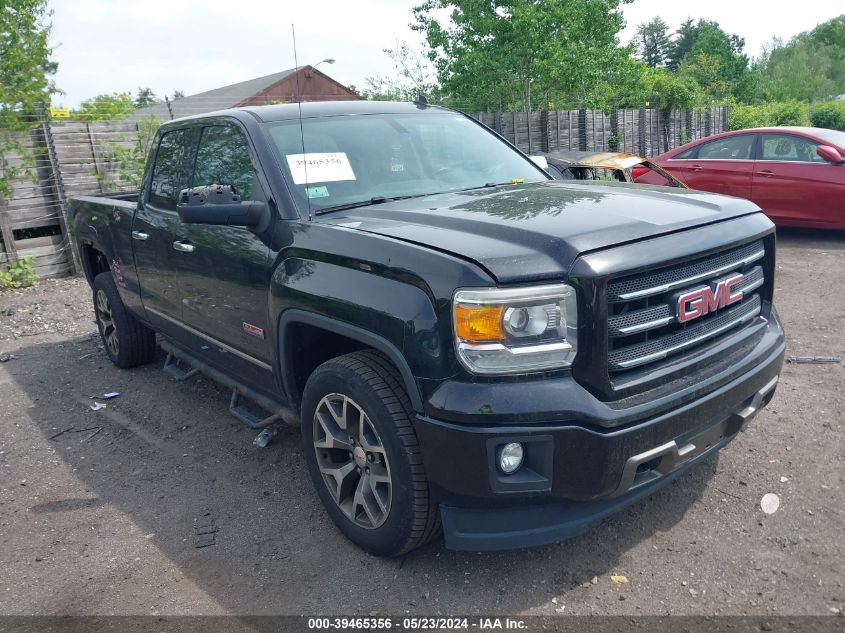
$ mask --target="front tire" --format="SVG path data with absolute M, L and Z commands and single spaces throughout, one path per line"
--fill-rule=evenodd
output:
M 411 406 L 396 369 L 383 355 L 373 351 L 362 351 L 332 359 L 318 367 L 309 378 L 304 391 L 302 413 L 305 458 L 316 489 L 329 515 L 341 531 L 358 546 L 378 556 L 398 556 L 422 545 L 438 534 L 440 527 L 439 513 L 431 498 L 415 432 L 411 423 Z
M 103 272 L 96 276 L 92 285 L 96 322 L 106 351 L 111 361 L 120 368 L 130 368 L 151 362 L 154 358 L 156 345 L 154 332 L 139 321 L 126 309 L 118 292 L 110 272 Z

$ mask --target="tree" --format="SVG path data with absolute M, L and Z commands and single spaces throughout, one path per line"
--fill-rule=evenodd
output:
M 172 95 L 171 99 L 174 100 L 181 99 L 185 97 L 185 95 L 184 91 L 180 90 L 175 90 Z
M 665 65 L 672 44 L 668 30 L 668 25 L 660 17 L 656 17 L 650 21 L 639 24 L 634 40 L 638 58 L 654 69 Z
M 821 24 L 812 30 L 793 37 L 787 44 L 777 38 L 764 48 L 763 54 L 755 61 L 753 69 L 759 84 L 762 98 L 773 100 L 786 100 L 817 101 L 845 92 L 845 14 Z
M 762 95 L 766 100 L 783 101 L 794 99 L 806 102 L 822 100 L 845 90 L 845 86 L 836 82 L 833 77 L 836 58 L 834 51 L 829 46 L 814 44 L 808 41 L 797 41 L 789 45 L 773 49 L 769 54 L 764 67 L 760 70 L 759 79 Z
M 667 65 L 670 70 L 676 71 L 680 63 L 692 48 L 697 38 L 698 29 L 692 18 L 688 18 L 680 26 L 676 32 L 667 56 Z
M 82 102 L 79 108 L 73 112 L 74 118 L 85 121 L 105 121 L 122 119 L 134 111 L 135 105 L 131 93 L 126 92 L 122 93 L 102 94 Z
M 393 63 L 393 75 L 389 77 L 381 76 L 372 76 L 365 79 L 366 88 L 361 93 L 366 99 L 375 100 L 411 101 L 420 95 L 430 95 L 433 89 L 433 85 L 430 75 L 430 67 L 423 54 L 415 51 L 405 42 L 397 41 L 394 49 L 383 49 Z
M 671 69 L 694 79 L 701 85 L 704 98 L 712 102 L 724 102 L 730 100 L 745 101 L 754 98 L 753 89 L 753 77 L 750 70 L 748 57 L 744 53 L 744 40 L 737 35 L 725 32 L 716 21 L 700 20 L 696 23 L 689 19 L 679 27 L 671 49 L 667 66 Z
M 139 87 L 135 98 L 134 103 L 136 108 L 141 108 L 158 103 L 158 98 L 151 88 L 147 88 Z
M 0 194 L 7 197 L 13 195 L 11 184 L 21 174 L 30 173 L 34 161 L 32 155 L 26 151 L 18 139 L 18 135 L 31 127 L 39 105 L 50 101 L 50 96 L 58 92 L 51 79 L 58 66 L 50 60 L 51 49 L 48 44 L 50 29 L 48 19 L 47 0 L 0 0 Z M 21 160 L 10 160 L 15 155 Z
M 481 110 L 502 109 L 530 111 L 534 105 L 554 102 L 588 105 L 596 101 L 600 85 L 609 80 L 617 67 L 629 57 L 630 49 L 619 46 L 618 34 L 624 22 L 620 7 L 631 0 L 547 0 L 543 2 L 520 0 L 427 0 L 414 8 L 412 28 L 425 36 L 429 58 L 434 64 L 441 94 L 446 101 L 463 108 Z

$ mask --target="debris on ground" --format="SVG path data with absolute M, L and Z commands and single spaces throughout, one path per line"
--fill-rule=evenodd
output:
M 767 493 L 762 498 L 760 502 L 760 506 L 764 513 L 769 514 L 773 514 L 778 510 L 780 503 L 780 499 L 778 495 L 774 493 Z
M 627 577 L 623 575 L 611 575 L 610 578 L 613 584 L 619 585 L 624 584 L 628 584 L 629 581 Z
M 780 483 L 786 483 L 790 481 L 789 478 L 785 477 L 786 476 L 781 476 L 780 479 Z
M 75 429 L 74 425 L 57 432 L 48 438 L 49 440 L 53 440 L 67 433 L 77 433 L 92 432 L 90 435 L 81 441 L 87 441 L 102 430 L 103 426 L 93 426 L 80 429 Z
M 89 396 L 90 399 L 100 399 L 109 400 L 117 397 L 121 394 L 118 392 L 107 392 L 99 395 Z
M 787 359 L 789 363 L 800 364 L 837 364 L 842 361 L 842 357 L 834 356 L 791 356 Z
M 73 430 L 75 428 L 72 426 L 69 427 L 56 433 L 47 439 L 52 440 L 60 436 Z
M 90 409 L 93 411 L 98 411 L 107 407 L 108 406 L 104 403 L 99 402 L 95 401 L 93 405 L 90 405 Z
M 215 545 L 216 533 L 219 530 L 215 524 L 214 519 L 206 515 L 203 517 L 201 525 L 195 525 L 194 527 L 196 534 L 195 548 L 203 548 Z

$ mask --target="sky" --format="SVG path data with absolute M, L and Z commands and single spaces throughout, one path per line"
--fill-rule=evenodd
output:
M 421 0 L 237 0 L 51 0 L 53 58 L 60 65 L 54 81 L 65 94 L 57 96 L 54 103 L 72 107 L 97 94 L 129 91 L 134 93 L 140 86 L 152 88 L 160 96 L 180 89 L 188 95 L 295 67 L 290 24 L 295 24 L 299 64 L 313 64 L 328 57 L 336 60 L 333 65 L 323 64 L 320 69 L 344 84 L 364 87 L 366 77 L 391 74 L 392 64 L 382 49 L 394 47 L 398 40 L 421 46 L 421 36 L 410 29 L 411 8 Z M 624 8 L 627 25 L 619 37 L 626 44 L 639 24 L 659 14 L 673 30 L 687 17 L 717 20 L 723 28 L 746 39 L 746 52 L 753 56 L 775 36 L 785 39 L 845 12 L 843 0 L 804 0 L 798 4 L 765 0 L 710 0 L 695 4 L 670 0 L 636 0 Z

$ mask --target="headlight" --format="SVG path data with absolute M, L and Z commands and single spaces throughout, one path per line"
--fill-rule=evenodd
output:
M 575 289 L 565 283 L 512 289 L 486 288 L 457 290 L 454 297 L 453 318 L 458 358 L 467 369 L 476 374 L 511 374 L 569 367 L 577 352 L 577 309 Z

